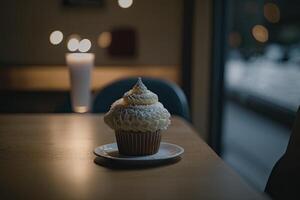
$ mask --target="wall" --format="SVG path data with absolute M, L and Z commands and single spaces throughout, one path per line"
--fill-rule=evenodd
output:
M 83 37 L 91 39 L 94 44 L 91 51 L 96 53 L 96 63 L 99 65 L 176 65 L 180 62 L 182 11 L 182 0 L 162 0 L 158 1 L 142 0 L 136 0 L 131 8 L 125 9 L 118 7 L 117 0 L 105 0 L 105 6 L 102 8 L 71 8 L 62 6 L 62 0 L 8 0 L 1 2 L 0 13 L 0 23 L 1 27 L 0 36 L 0 65 L 49 65 L 64 64 L 64 55 L 66 51 L 66 43 L 58 46 L 52 46 L 49 42 L 49 35 L 51 31 L 58 29 L 62 31 L 66 35 L 77 33 Z M 133 59 L 111 59 L 105 55 L 104 50 L 97 46 L 95 43 L 99 34 L 104 31 L 108 31 L 115 26 L 134 26 L 138 34 L 138 42 L 139 54 L 137 58 Z
M 64 66 L 48 66 L 45 65 L 41 66 L 14 67 L 4 68 L 0 68 L 0 90 L 27 91 L 64 91 L 69 90 L 70 86 L 70 82 L 69 77 L 68 68 Z M 166 66 L 148 65 L 146 66 L 105 66 L 97 67 L 93 69 L 92 74 L 91 86 L 92 90 L 98 90 L 102 88 L 106 85 L 112 82 L 126 77 L 133 76 L 137 77 L 139 76 L 143 77 L 144 76 L 158 78 L 168 80 L 175 83 L 180 84 L 180 76 L 178 67 L 174 66 Z
M 201 135 L 206 140 L 208 136 L 209 123 L 209 100 L 210 78 L 210 68 L 211 64 L 210 61 L 211 57 L 212 21 L 212 1 L 208 0 L 197 0 L 195 7 L 196 11 L 195 14 L 194 37 L 193 62 L 192 77 L 193 75 L 192 102 L 192 111 L 193 123 L 196 129 Z

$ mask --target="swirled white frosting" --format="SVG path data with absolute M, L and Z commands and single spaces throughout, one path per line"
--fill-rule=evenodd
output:
M 166 130 L 170 123 L 170 114 L 158 100 L 157 95 L 147 89 L 147 88 L 142 82 L 141 77 L 136 84 L 130 91 L 126 92 L 122 98 L 114 102 L 111 107 L 108 113 L 105 113 L 104 120 L 112 129 L 117 130 L 129 131 L 140 132 L 152 132 L 160 130 Z
M 137 82 L 133 88 L 129 91 L 124 94 L 123 98 L 126 103 L 136 105 L 147 105 L 154 104 L 158 102 L 158 96 L 149 90 L 147 88 L 143 83 L 140 77 Z

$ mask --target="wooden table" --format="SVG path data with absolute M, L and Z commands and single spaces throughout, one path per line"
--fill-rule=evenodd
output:
M 164 134 L 163 141 L 179 144 L 186 150 L 183 157 L 179 162 L 167 165 L 150 168 L 124 168 L 104 167 L 94 163 L 93 149 L 97 146 L 113 142 L 114 134 L 104 123 L 101 115 L 91 115 L 63 114 L 59 115 L 49 114 L 19 114 L 17 115 L 0 115 L 0 199 L 61 199 L 66 200 L 70 199 L 125 200 L 156 200 L 160 199 L 185 200 L 193 199 L 197 200 L 218 199 L 242 200 L 249 199 L 267 199 L 264 195 L 255 191 L 250 187 L 217 156 L 200 138 L 190 125 L 181 119 L 176 117 L 172 118 L 172 125 Z

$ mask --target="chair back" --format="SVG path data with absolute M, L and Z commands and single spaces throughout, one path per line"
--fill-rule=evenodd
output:
M 291 199 L 300 199 L 300 106 L 299 108 L 296 117 L 286 152 L 284 154 L 275 165 L 272 171 L 266 186 L 265 192 L 269 194 L 273 199 L 277 200 L 286 199 L 286 200 Z
M 190 120 L 189 114 L 189 110 L 187 100 L 185 95 L 181 89 L 176 85 L 168 81 L 163 80 L 154 78 L 143 77 L 142 81 L 146 86 L 150 90 L 158 95 L 160 101 L 168 110 L 171 114 L 180 116 L 184 118 L 188 121 Z M 112 103 L 123 96 L 124 93 L 129 90 L 134 86 L 138 79 L 134 77 L 131 78 L 123 79 L 112 83 L 101 90 L 95 95 L 93 105 L 93 109 L 92 109 L 94 113 L 104 113 L 108 111 Z

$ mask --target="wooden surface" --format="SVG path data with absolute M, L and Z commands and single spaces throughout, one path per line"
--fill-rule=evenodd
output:
M 67 66 L 23 66 L 15 67 L 11 66 L 9 67 L 4 67 L 0 68 L 0 90 L 62 90 L 69 90 L 70 84 L 68 70 Z M 160 65 L 153 66 L 149 65 L 143 65 L 141 66 L 98 66 L 93 69 L 92 78 L 92 82 L 91 86 L 93 90 L 97 90 L 114 81 L 118 79 L 124 78 L 130 76 L 145 76 L 165 79 L 179 84 L 181 83 L 179 74 L 180 72 L 179 66 L 173 65 L 174 66 Z
M 94 163 L 93 149 L 99 145 L 114 142 L 114 134 L 104 123 L 101 115 L 88 115 L 66 114 L 57 115 L 49 114 L 30 115 L 20 114 L 18 115 L 0 115 L 0 199 L 67 199 L 136 200 L 148 199 L 152 200 L 165 199 L 180 200 L 235 199 L 239 200 L 252 199 L 265 199 L 264 195 L 253 190 L 214 153 L 199 137 L 189 125 L 179 118 L 173 118 L 171 127 L 163 134 L 163 141 L 178 144 L 184 148 L 185 152 L 181 160 L 172 164 L 147 168 L 136 168 L 104 167 Z

